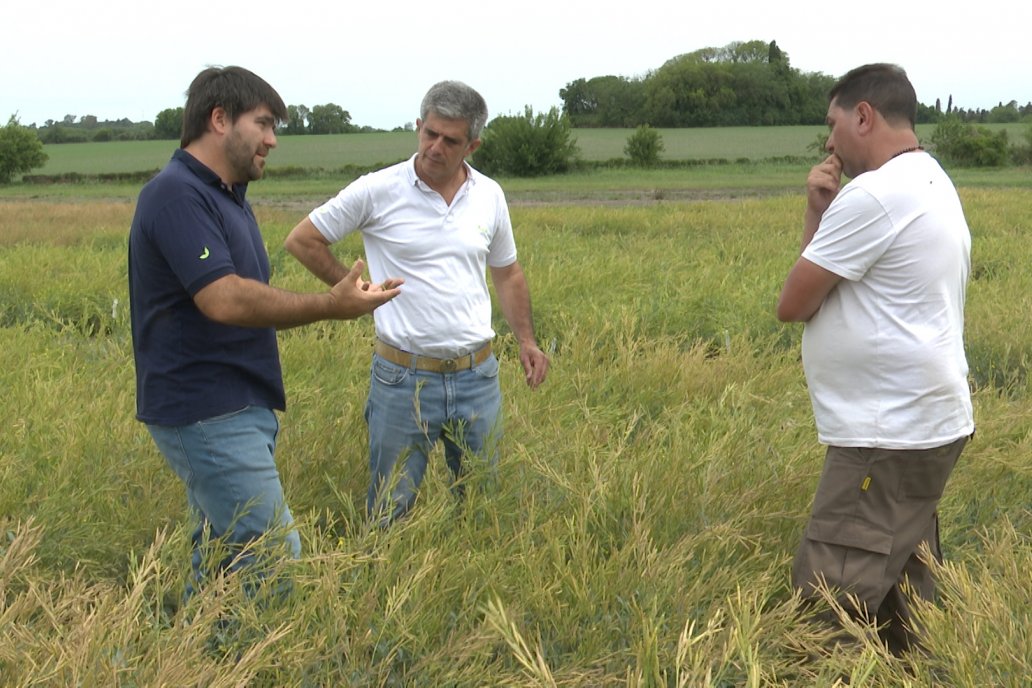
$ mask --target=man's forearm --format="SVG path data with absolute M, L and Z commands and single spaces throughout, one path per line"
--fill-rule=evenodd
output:
M 313 274 L 328 285 L 332 286 L 339 282 L 348 272 L 347 268 L 339 262 L 330 249 L 329 245 L 322 237 L 310 219 L 306 218 L 290 232 L 284 243 L 285 249 Z
M 201 290 L 195 297 L 195 301 L 202 312 L 209 318 L 223 324 L 245 327 L 272 327 L 278 329 L 286 329 L 333 317 L 333 300 L 329 293 L 297 293 L 275 288 L 258 281 L 231 275 L 220 279 Z
M 521 345 L 536 345 L 529 288 L 522 270 L 517 264 L 507 268 L 495 269 L 492 274 L 501 310 L 503 315 L 517 339 Z

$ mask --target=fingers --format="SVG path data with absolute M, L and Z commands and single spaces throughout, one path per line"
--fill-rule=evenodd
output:
M 378 306 L 383 304 L 391 300 L 400 294 L 401 290 L 397 288 L 390 289 L 387 289 L 367 292 L 367 297 Z
M 355 281 L 361 279 L 361 275 L 364 269 L 364 261 L 361 259 L 357 259 L 354 263 L 346 277 L 348 279 Z
M 365 266 L 364 261 L 357 259 L 347 274 L 330 290 L 330 294 L 336 305 L 334 306 L 335 318 L 349 319 L 370 313 L 378 307 L 398 296 L 401 292 L 399 288 L 403 280 L 394 278 L 387 280 L 383 285 L 374 284 L 363 279 L 361 274 Z
M 835 195 L 839 191 L 842 169 L 841 160 L 834 154 L 812 168 L 807 178 L 807 188 L 811 195 L 815 194 L 830 201 L 827 197 Z
M 531 389 L 535 389 L 545 380 L 550 364 L 548 357 L 538 349 L 534 349 L 521 352 L 521 362 L 524 369 L 526 382 Z

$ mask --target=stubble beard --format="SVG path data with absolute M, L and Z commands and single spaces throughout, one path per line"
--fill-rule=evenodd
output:
M 226 143 L 226 156 L 238 183 L 254 181 L 260 179 L 264 173 L 263 165 L 256 160 L 258 149 L 245 141 L 235 130 Z

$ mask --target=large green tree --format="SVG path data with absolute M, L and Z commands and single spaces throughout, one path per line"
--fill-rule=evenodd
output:
M 331 103 L 313 106 L 308 117 L 309 127 L 309 134 L 333 134 L 348 133 L 354 130 L 354 125 L 352 125 L 350 113 L 344 110 L 341 106 Z
M 573 127 L 629 127 L 638 124 L 643 119 L 644 81 L 637 79 L 608 75 L 586 80 L 582 78 L 569 83 L 560 92 L 560 97 L 563 101 L 563 111 L 569 118 Z
M 173 140 L 180 139 L 182 133 L 184 110 L 183 106 L 174 108 L 167 108 L 158 113 L 155 118 L 154 127 L 154 138 L 164 140 Z
M 804 74 L 790 67 L 789 57 L 776 43 L 755 40 L 701 49 L 675 57 L 641 79 L 607 76 L 575 80 L 560 91 L 564 112 L 575 126 L 634 127 L 644 124 L 661 127 L 805 124 L 823 123 L 827 102 L 827 92 L 833 83 L 833 78 L 820 74 Z
M 308 128 L 309 110 L 307 106 L 302 104 L 298 105 L 287 105 L 288 116 L 287 121 L 284 126 L 284 133 L 291 135 L 298 135 L 307 133 Z
M 12 115 L 6 126 L 0 129 L 0 183 L 10 183 L 15 175 L 24 173 L 41 166 L 47 161 L 48 157 L 44 151 L 42 142 L 34 130 L 19 124 L 17 118 Z

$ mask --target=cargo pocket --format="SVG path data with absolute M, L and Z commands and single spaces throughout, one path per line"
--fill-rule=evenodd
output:
M 809 596 L 821 576 L 833 590 L 841 590 L 855 595 L 863 602 L 876 608 L 884 594 L 886 569 L 893 543 L 893 535 L 866 521 L 854 518 L 838 519 L 817 519 L 809 522 L 793 568 L 793 583 Z

